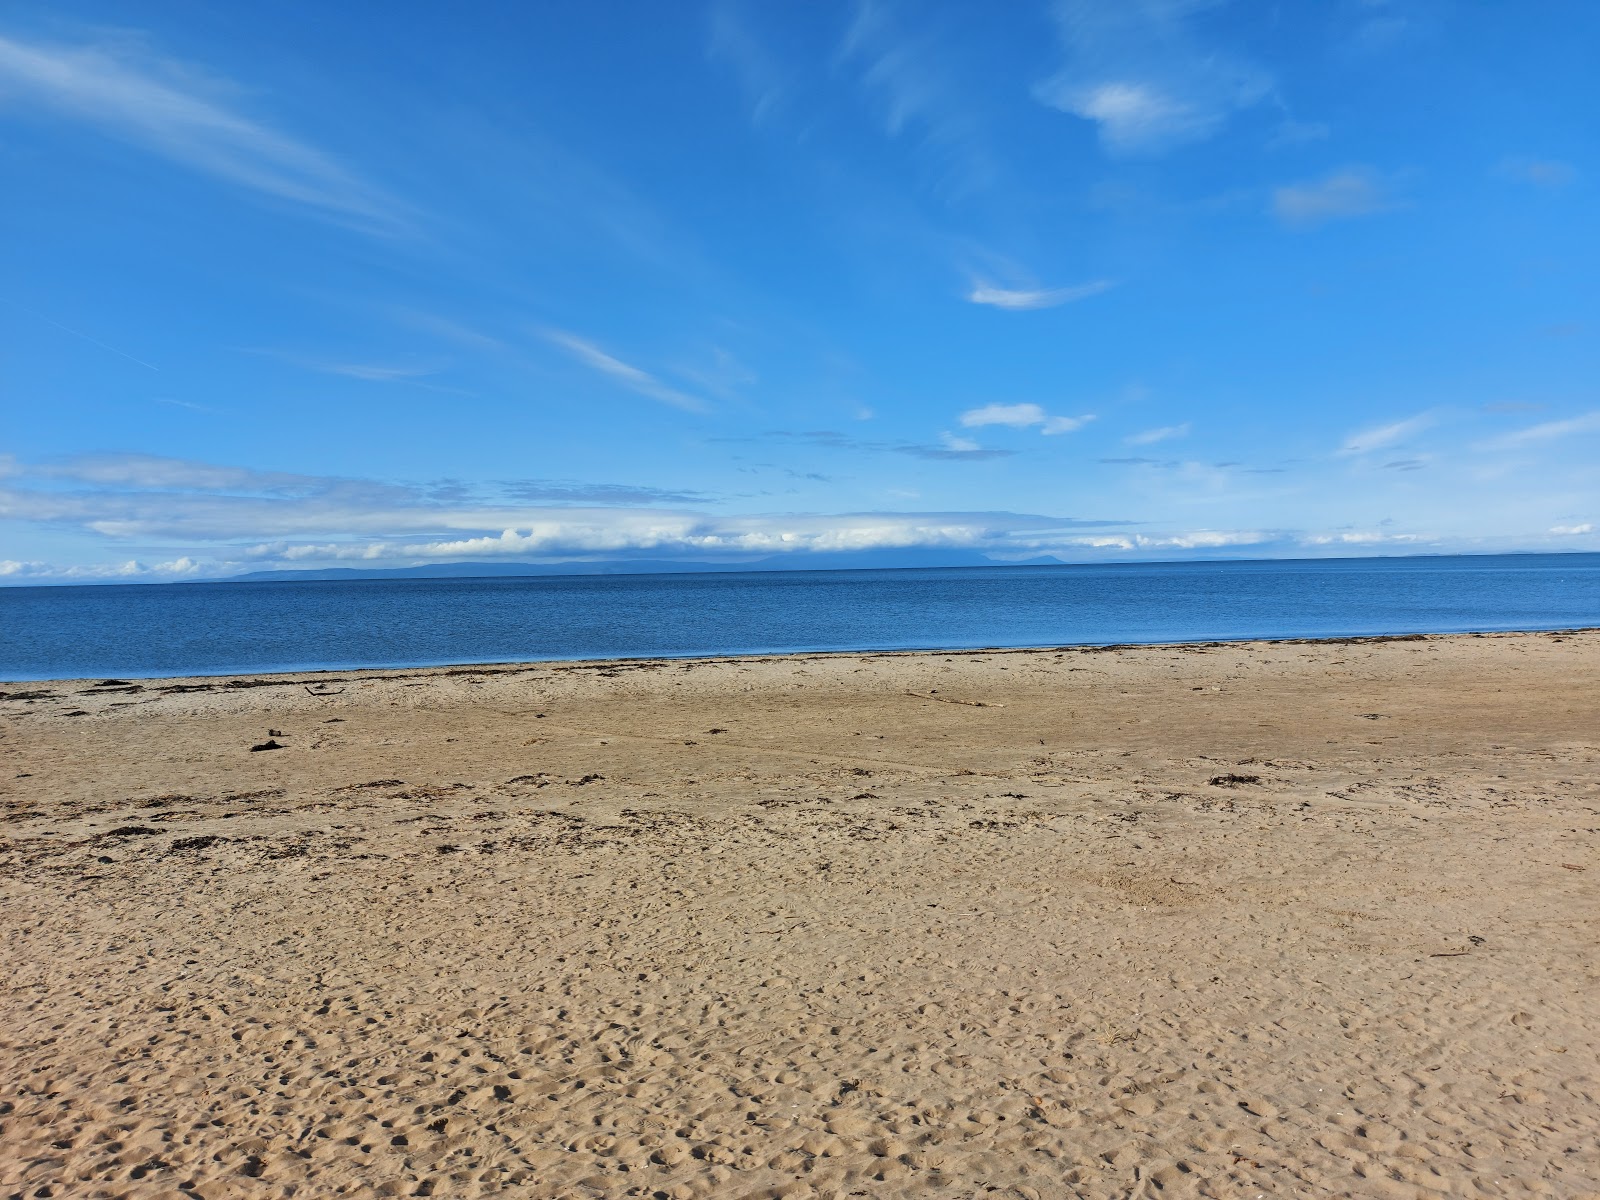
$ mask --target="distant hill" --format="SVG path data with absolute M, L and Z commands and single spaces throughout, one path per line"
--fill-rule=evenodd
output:
M 670 560 L 610 560 L 551 563 L 485 562 L 456 562 L 392 568 L 334 568 L 257 571 L 214 582 L 317 581 L 413 578 L 470 578 L 774 571 L 1064 565 L 1061 559 L 1044 555 L 1018 562 L 996 560 L 978 551 L 909 549 L 886 551 L 812 553 L 804 555 L 778 555 L 742 562 L 705 562 Z

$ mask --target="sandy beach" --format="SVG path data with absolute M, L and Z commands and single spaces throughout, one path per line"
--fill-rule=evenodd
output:
M 128 682 L 92 680 L 0 685 L 0 938 L 0 1196 L 87 1196 L 973 1197 L 1600 1196 L 1600 631 L 1326 642 L 564 664 Z

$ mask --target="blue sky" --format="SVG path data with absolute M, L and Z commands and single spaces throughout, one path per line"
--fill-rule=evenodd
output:
M 1600 548 L 1600 94 L 1589 53 L 1600 40 L 1600 8 L 1584 0 L 1517 5 L 1400 0 L 1307 4 L 1146 0 L 972 3 L 229 4 L 158 0 L 135 6 L 66 1 L 0 9 L 0 390 L 0 578 L 7 582 L 201 577 L 276 567 L 635 557 L 696 559 L 927 546 L 1075 560 Z

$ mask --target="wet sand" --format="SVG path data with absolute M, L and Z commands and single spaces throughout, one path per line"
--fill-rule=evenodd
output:
M 565 664 L 197 680 L 0 685 L 0 1196 L 991 1197 L 1600 1196 L 1600 631 L 1365 641 Z

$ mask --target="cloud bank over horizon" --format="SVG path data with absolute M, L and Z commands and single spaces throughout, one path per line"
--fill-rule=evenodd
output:
M 0 558 L 0 584 L 217 578 L 260 570 L 356 566 L 379 568 L 463 561 L 549 563 L 642 558 L 716 565 L 790 555 L 801 570 L 808 556 L 915 550 L 976 550 L 1004 562 L 1051 556 L 1069 562 L 1130 561 L 1189 556 L 1288 557 L 1358 552 L 1488 552 L 1513 548 L 1504 540 L 1397 529 L 1391 520 L 1366 529 L 1172 527 L 1127 518 L 990 511 L 928 511 L 717 513 L 667 503 L 719 499 L 614 485 L 555 480 L 512 480 L 478 490 L 447 481 L 423 484 L 312 476 L 142 455 L 96 454 L 28 463 L 0 461 L 0 520 L 26 521 L 118 548 L 91 564 Z M 1600 548 L 1593 523 L 1544 530 L 1543 548 Z M 140 547 L 140 556 L 124 557 L 129 546 Z

